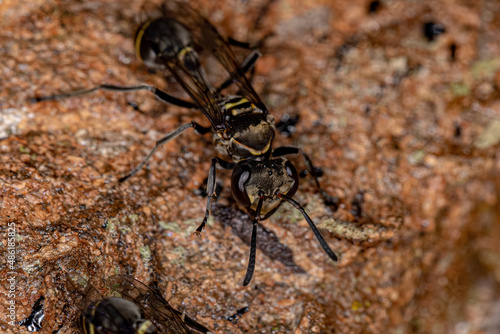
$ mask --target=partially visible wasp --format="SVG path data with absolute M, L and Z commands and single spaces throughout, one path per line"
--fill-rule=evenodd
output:
M 85 309 L 80 316 L 78 322 L 80 329 L 84 334 L 97 333 L 109 334 L 114 333 L 147 334 L 154 334 L 159 333 L 151 321 L 145 319 L 143 310 L 138 305 L 126 299 L 117 297 L 109 297 L 94 302 Z
M 40 331 L 42 327 L 42 322 L 45 316 L 44 311 L 45 297 L 41 296 L 35 303 L 32 309 L 32 311 L 28 317 L 18 322 L 19 325 L 24 326 L 31 332 L 36 331 Z
M 106 278 L 106 284 L 115 291 L 121 294 L 123 298 L 140 306 L 146 315 L 156 327 L 159 333 L 192 333 L 192 330 L 207 334 L 213 333 L 204 326 L 185 314 L 175 309 L 166 301 L 158 290 L 149 287 L 131 276 L 125 275 L 114 275 Z
M 147 162 L 160 146 L 172 140 L 188 129 L 194 128 L 200 135 L 213 131 L 214 141 L 217 151 L 230 157 L 232 162 L 213 156 L 209 171 L 207 186 L 207 201 L 204 219 L 195 233 L 199 234 L 204 228 L 209 217 L 211 201 L 215 193 L 217 167 L 233 171 L 231 179 L 231 188 L 233 196 L 239 204 L 243 206 L 253 219 L 253 224 L 249 262 L 243 283 L 244 287 L 250 283 L 255 268 L 257 223 L 271 216 L 279 207 L 283 201 L 288 202 L 302 213 L 326 254 L 334 261 L 338 260 L 336 255 L 328 245 L 302 206 L 292 198 L 298 188 L 299 178 L 294 165 L 283 156 L 293 154 L 301 154 L 308 171 L 314 178 L 316 185 L 324 199 L 328 200 L 329 196 L 320 186 L 315 169 L 309 157 L 302 149 L 292 146 L 285 146 L 272 149 L 275 132 L 274 118 L 270 113 L 245 76 L 245 72 L 252 68 L 258 57 L 258 52 L 252 52 L 242 64 L 238 65 L 229 44 L 205 18 L 188 6 L 179 2 L 171 1 L 162 5 L 160 18 L 148 21 L 140 27 L 135 40 L 136 52 L 139 58 L 152 69 L 167 69 L 191 98 L 192 103 L 174 97 L 152 86 L 144 85 L 127 87 L 104 85 L 71 93 L 39 98 L 37 100 L 57 99 L 84 94 L 97 90 L 111 90 L 124 92 L 138 90 L 152 91 L 157 99 L 179 106 L 199 109 L 211 123 L 211 127 L 205 127 L 194 121 L 182 125 L 156 142 L 154 147 L 143 161 L 127 175 L 119 180 L 121 182 L 136 174 Z M 196 47 L 213 55 L 231 77 L 216 89 L 208 81 L 199 60 Z M 221 95 L 221 90 L 233 83 L 240 89 L 238 95 Z
M 122 297 L 113 297 L 101 298 L 98 291 L 77 275 L 68 278 L 72 280 L 71 284 L 79 290 L 85 301 L 83 310 L 79 316 L 78 321 L 79 329 L 85 334 L 157 334 L 161 333 L 188 334 L 193 333 L 192 329 L 205 334 L 212 333 L 208 329 L 191 318 L 176 310 L 162 297 L 160 292 L 154 290 L 130 276 L 122 275 L 115 275 L 106 279 L 106 284 L 112 289 L 122 295 Z M 81 289 L 81 285 L 85 285 L 85 289 Z

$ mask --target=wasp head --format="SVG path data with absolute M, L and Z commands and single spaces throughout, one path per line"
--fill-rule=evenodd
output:
M 265 219 L 274 213 L 278 208 L 283 200 L 278 197 L 278 194 L 284 194 L 288 196 L 293 196 L 298 187 L 298 174 L 293 164 L 284 158 L 277 158 L 266 161 L 243 160 L 238 163 L 233 172 L 231 180 L 231 187 L 233 195 L 237 202 L 243 206 L 251 216 L 260 219 Z M 257 207 L 260 198 L 263 198 L 260 214 L 257 213 Z

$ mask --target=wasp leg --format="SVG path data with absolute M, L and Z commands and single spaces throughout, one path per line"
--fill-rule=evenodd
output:
M 234 39 L 230 37 L 227 38 L 227 42 L 232 46 L 247 49 L 252 51 L 245 59 L 240 66 L 241 72 L 244 74 L 250 71 L 250 76 L 249 80 L 251 83 L 255 72 L 255 64 L 262 55 L 258 48 L 264 43 L 266 39 L 270 37 L 272 34 L 264 36 L 257 44 L 253 44 L 246 42 L 242 42 Z M 234 83 L 233 78 L 229 78 L 219 86 L 216 91 L 219 93 L 224 89 L 228 87 Z
M 245 49 L 254 49 L 255 47 L 253 44 L 246 42 L 239 41 L 230 37 L 228 37 L 227 40 L 228 44 L 229 44 L 232 46 L 239 47 Z
M 205 227 L 209 216 L 212 198 L 216 196 L 215 187 L 216 189 L 216 169 L 217 165 L 224 169 L 229 170 L 234 169 L 235 163 L 228 162 L 221 159 L 217 157 L 213 157 L 209 171 L 208 179 L 207 184 L 207 202 L 205 214 L 203 221 L 193 234 L 199 235 Z
M 205 334 L 211 334 L 212 332 L 207 328 L 190 317 L 185 314 L 182 314 L 183 317 L 182 318 L 187 326 L 195 330 Z
M 258 49 L 254 49 L 245 59 L 242 63 L 241 62 L 240 68 L 243 74 L 248 73 L 246 72 L 251 71 L 250 74 L 250 80 L 251 82 L 255 71 L 255 64 L 257 61 L 262 55 L 259 51 Z M 233 80 L 232 78 L 229 78 L 221 84 L 217 89 L 216 92 L 219 93 L 224 89 L 228 87 L 235 82 Z M 237 43 L 241 43 L 243 42 L 239 42 Z
M 193 121 L 185 124 L 181 126 L 175 130 L 169 133 L 165 136 L 156 142 L 154 147 L 143 161 L 127 175 L 119 179 L 119 182 L 123 182 L 137 173 L 147 162 L 158 148 L 164 144 L 174 139 L 189 128 L 195 128 L 196 132 L 202 135 L 205 134 L 212 129 L 209 127 L 204 127 Z
M 207 334 L 211 334 L 212 332 L 204 326 L 195 320 L 184 313 L 179 311 L 175 309 L 172 309 L 184 322 L 190 328 L 202 333 Z
M 154 86 L 143 84 L 135 86 L 119 86 L 103 84 L 89 89 L 78 90 L 73 92 L 33 98 L 29 102 L 36 103 L 51 100 L 61 100 L 66 98 L 79 96 L 88 94 L 99 90 L 104 91 L 123 92 L 144 91 L 148 91 L 154 94 L 157 99 L 162 102 L 175 105 L 182 107 L 189 108 L 197 108 L 197 106 L 190 102 L 182 100 L 168 94 Z
M 293 146 L 283 146 L 278 148 L 273 151 L 273 157 L 277 157 L 287 155 L 300 153 L 305 163 L 307 171 L 309 172 L 314 179 L 317 187 L 325 203 L 326 204 L 333 207 L 336 211 L 339 206 L 339 199 L 326 193 L 321 187 L 318 178 L 315 168 L 311 160 L 307 154 L 301 149 L 297 147 Z

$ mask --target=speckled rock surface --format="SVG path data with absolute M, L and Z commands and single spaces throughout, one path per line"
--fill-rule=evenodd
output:
M 325 190 L 342 201 L 338 211 L 324 204 L 310 177 L 303 178 L 296 198 L 304 206 L 340 259 L 336 265 L 326 257 L 300 213 L 286 205 L 261 225 L 255 275 L 249 287 L 241 286 L 248 258 L 251 222 L 230 196 L 229 173 L 219 172 L 223 190 L 213 208 L 209 225 L 199 238 L 191 235 L 203 218 L 205 199 L 200 194 L 214 151 L 209 136 L 201 137 L 189 131 L 158 151 L 145 169 L 124 184 L 117 181 L 139 163 L 162 135 L 193 119 L 208 126 L 200 112 L 162 104 L 146 93 L 99 93 L 70 99 L 32 104 L 30 98 L 103 84 L 130 85 L 147 82 L 182 98 L 188 98 L 169 76 L 150 73 L 134 58 L 133 35 L 144 13 L 138 1 L 0 1 L 0 332 L 27 333 L 24 327 L 9 325 L 9 303 L 14 299 L 16 322 L 28 317 L 37 298 L 45 296 L 45 315 L 41 333 L 74 333 L 73 321 L 79 310 L 65 281 L 69 271 L 92 281 L 103 295 L 110 293 L 98 279 L 116 273 L 127 273 L 148 284 L 155 280 L 170 303 L 218 333 L 496 333 L 500 331 L 499 285 L 500 281 L 500 127 L 500 5 L 495 1 L 382 1 L 369 12 L 370 2 L 341 0 L 191 1 L 225 36 L 255 42 L 266 36 L 256 68 L 254 87 L 278 121 L 286 114 L 300 118 L 289 138 L 278 134 L 274 146 L 295 144 L 303 148 L 323 171 L 320 181 Z M 15 226 L 15 263 L 8 264 L 8 226 Z M 446 29 L 441 35 L 424 36 L 424 24 L 434 23 Z M 250 308 L 235 324 L 225 319 L 243 307 Z M 9 277 L 15 277 L 14 297 L 10 297 Z M 209 73 L 214 82 L 225 79 L 222 73 Z M 305 168 L 300 158 L 291 158 L 300 171 Z M 138 103 L 140 111 L 134 110 L 128 102 Z

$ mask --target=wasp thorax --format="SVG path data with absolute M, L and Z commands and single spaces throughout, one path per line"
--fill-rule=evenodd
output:
M 235 116 L 230 120 L 229 125 L 231 133 L 231 138 L 229 147 L 227 147 L 228 152 L 230 152 L 233 160 L 238 161 L 242 159 L 251 158 L 264 155 L 269 152 L 275 135 L 275 131 L 274 124 L 268 119 L 268 115 L 261 113 L 254 112 L 249 114 Z
M 268 217 L 275 212 L 281 203 L 281 199 L 276 196 L 279 193 L 291 196 L 295 193 L 298 187 L 298 175 L 294 166 L 286 158 L 277 158 L 266 161 L 245 160 L 238 163 L 233 172 L 231 182 L 231 186 L 233 195 L 238 202 L 246 208 L 250 215 L 255 216 L 259 198 L 263 196 L 263 203 L 259 218 L 264 219 Z

